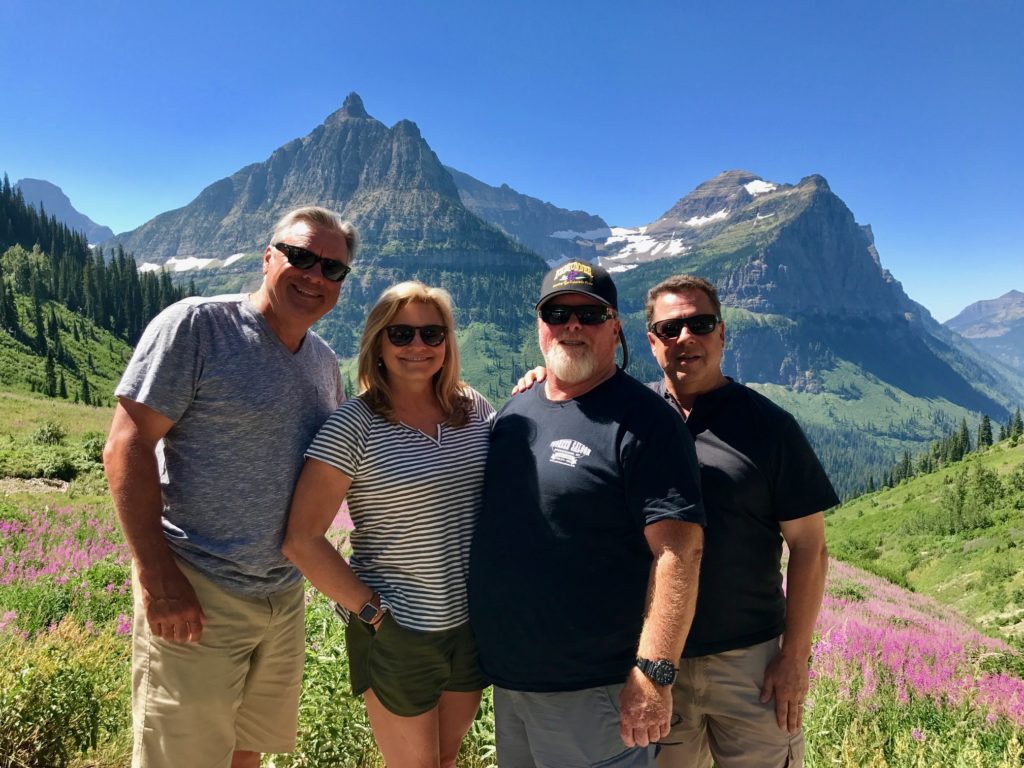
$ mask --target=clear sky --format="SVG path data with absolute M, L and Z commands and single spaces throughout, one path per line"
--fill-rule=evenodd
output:
M 192 2 L 0 0 L 0 168 L 12 181 L 40 177 L 61 186 L 78 210 L 120 233 L 192 200 L 203 188 L 314 129 L 355 90 L 371 115 L 389 125 L 411 118 L 443 162 L 493 185 L 503 184 L 563 207 L 596 213 L 613 225 L 634 226 L 652 221 L 701 182 L 724 170 L 743 168 L 775 182 L 795 183 L 808 174 L 823 174 L 861 223 L 872 224 L 881 258 L 909 294 L 944 321 L 971 302 L 1024 288 L 1024 54 L 1024 4 L 1015 0 L 655 1 L 457 0 L 406 2 L 359 0 Z

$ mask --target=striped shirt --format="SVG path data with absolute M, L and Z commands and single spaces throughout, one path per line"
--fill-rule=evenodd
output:
M 340 406 L 323 426 L 305 454 L 335 467 L 353 481 L 346 497 L 354 527 L 350 540 L 353 552 L 349 564 L 366 585 L 376 591 L 399 624 L 413 630 L 436 631 L 457 627 L 468 620 L 467 580 L 470 546 L 481 504 L 485 464 L 494 409 L 478 391 L 467 389 L 473 405 L 469 422 L 458 429 L 442 423 L 435 438 L 401 423 L 395 424 L 372 412 L 362 399 L 356 397 Z

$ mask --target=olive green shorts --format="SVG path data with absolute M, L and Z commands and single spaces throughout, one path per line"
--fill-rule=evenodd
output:
M 433 632 L 411 630 L 399 625 L 390 613 L 386 613 L 376 630 L 353 616 L 346 630 L 346 640 L 353 694 L 360 695 L 370 688 L 386 709 L 397 715 L 411 717 L 435 708 L 443 691 L 468 692 L 482 690 L 487 684 L 479 670 L 476 643 L 468 622 L 452 629 Z

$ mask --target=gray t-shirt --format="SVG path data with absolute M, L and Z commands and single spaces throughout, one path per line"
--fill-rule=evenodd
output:
M 163 499 L 163 531 L 174 553 L 224 588 L 246 595 L 266 596 L 300 580 L 301 574 L 280 553 L 290 500 L 307 448 L 319 428 L 344 398 L 336 357 L 324 341 L 309 331 L 297 353 L 290 353 L 244 294 L 208 298 L 190 297 L 167 308 L 146 329 L 115 393 L 150 407 L 176 423 L 157 447 Z

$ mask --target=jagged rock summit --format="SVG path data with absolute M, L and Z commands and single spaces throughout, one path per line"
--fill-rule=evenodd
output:
M 744 170 L 730 170 L 704 182 L 649 225 L 633 229 L 617 228 L 601 250 L 601 263 L 613 271 L 627 271 L 647 262 L 668 258 L 681 258 L 691 265 L 689 271 L 715 276 L 723 296 L 732 305 L 755 311 L 870 315 L 881 311 L 901 313 L 912 309 L 898 282 L 880 264 L 869 227 L 860 226 L 844 202 L 834 194 L 821 175 L 809 175 L 794 185 L 772 182 Z
M 357 225 L 363 242 L 363 259 L 413 258 L 435 265 L 452 264 L 538 267 L 539 258 L 466 209 L 451 177 L 411 120 L 399 120 L 391 129 L 368 114 L 358 93 L 350 93 L 340 108 L 306 136 L 287 142 L 262 162 L 251 164 L 205 188 L 188 206 L 161 214 L 137 229 L 115 238 L 143 264 L 162 264 L 171 259 L 223 259 L 234 253 L 260 251 L 275 221 L 286 211 L 304 204 L 318 204 L 337 211 Z
M 75 209 L 70 200 L 60 187 L 46 180 L 27 178 L 19 180 L 14 186 L 15 189 L 20 190 L 26 202 L 32 205 L 39 211 L 44 211 L 72 229 L 84 233 L 89 243 L 99 243 L 113 236 L 113 232 L 109 227 L 95 223 L 91 218 Z

